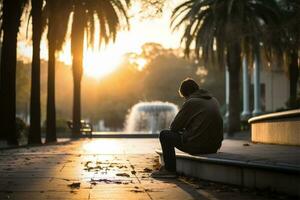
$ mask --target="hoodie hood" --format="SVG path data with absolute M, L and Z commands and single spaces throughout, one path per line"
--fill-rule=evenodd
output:
M 212 96 L 208 91 L 203 89 L 200 89 L 198 90 L 192 94 L 191 95 L 189 98 L 189 99 L 192 98 L 196 98 L 211 99 L 212 97 Z

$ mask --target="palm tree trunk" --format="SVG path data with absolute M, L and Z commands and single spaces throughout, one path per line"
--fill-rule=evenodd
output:
M 3 3 L 3 19 L 2 23 L 3 31 L 3 37 L 1 53 L 0 90 L 1 97 L 0 100 L 1 111 L 0 116 L 0 125 L 1 129 L 0 138 L 2 139 L 6 139 L 9 144 L 17 145 L 18 143 L 16 129 L 16 60 L 17 38 L 18 28 L 20 24 L 20 20 L 22 9 L 20 1 L 4 0 Z
M 230 91 L 229 94 L 229 106 L 228 127 L 228 134 L 232 134 L 235 132 L 240 131 L 240 80 L 241 58 L 241 50 L 239 45 L 237 44 L 232 44 L 228 50 L 227 58 L 229 73 L 229 87 Z
M 80 134 L 81 108 L 81 82 L 83 70 L 83 54 L 84 48 L 83 50 L 84 40 L 84 27 L 85 29 L 84 20 L 84 15 L 85 15 L 84 11 L 81 7 L 81 6 L 77 0 L 77 4 L 75 4 L 74 14 L 73 19 L 71 39 L 71 44 L 73 60 L 72 59 L 73 79 L 73 115 L 73 128 L 72 132 L 73 136 L 78 137 Z
M 81 78 L 80 80 L 79 76 L 75 77 L 76 75 L 74 76 L 74 80 L 73 84 L 74 84 L 73 90 L 74 92 L 73 101 L 73 128 L 72 132 L 73 136 L 77 137 L 80 136 L 80 130 L 81 112 Z M 76 72 L 73 71 L 73 76 Z
M 291 63 L 289 65 L 289 70 L 290 88 L 289 106 L 289 107 L 293 109 L 297 108 L 297 87 L 299 76 L 298 58 L 297 51 L 293 51 L 290 55 L 291 59 Z
M 55 40 L 54 36 L 53 23 L 49 17 L 48 34 L 48 47 L 49 51 L 48 60 L 48 73 L 47 94 L 47 109 L 46 130 L 46 142 L 55 142 L 57 141 L 56 132 L 56 119 L 55 98 Z
M 42 29 L 42 10 L 43 0 L 32 0 L 32 28 L 33 46 L 32 69 L 31 89 L 30 110 L 30 126 L 28 140 L 28 144 L 41 144 L 41 119 L 40 96 L 40 45 Z

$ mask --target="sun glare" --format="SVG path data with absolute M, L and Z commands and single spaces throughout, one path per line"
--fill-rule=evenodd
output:
M 114 44 L 110 44 L 100 49 L 96 48 L 89 48 L 85 47 L 84 52 L 83 62 L 84 74 L 88 76 L 96 79 L 100 79 L 105 76 L 111 73 L 117 69 L 121 63 L 123 58 L 124 53 L 121 48 L 120 48 Z M 72 65 L 72 56 L 70 52 L 70 41 L 71 40 L 67 41 L 63 50 L 59 55 L 58 59 L 68 65 Z
M 91 49 L 87 49 L 87 50 L 84 55 L 84 73 L 88 76 L 95 78 L 100 78 L 116 70 L 119 65 L 121 62 L 122 56 L 117 54 L 119 53 L 112 50 L 113 49 L 95 50 Z

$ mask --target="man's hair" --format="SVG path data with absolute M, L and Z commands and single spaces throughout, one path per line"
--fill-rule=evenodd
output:
M 190 95 L 198 90 L 199 90 L 199 86 L 194 80 L 190 78 L 186 78 L 186 79 L 182 81 L 179 89 L 179 94 L 183 97 L 189 97 Z

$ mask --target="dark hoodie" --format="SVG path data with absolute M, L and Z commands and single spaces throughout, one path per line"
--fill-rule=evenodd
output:
M 182 149 L 187 152 L 191 154 L 210 153 L 215 153 L 221 146 L 223 138 L 223 122 L 220 111 L 220 107 L 218 102 L 207 90 L 200 89 L 192 94 L 184 103 L 182 107 L 176 116 L 171 125 L 171 130 L 177 132 L 183 132 L 183 145 Z

